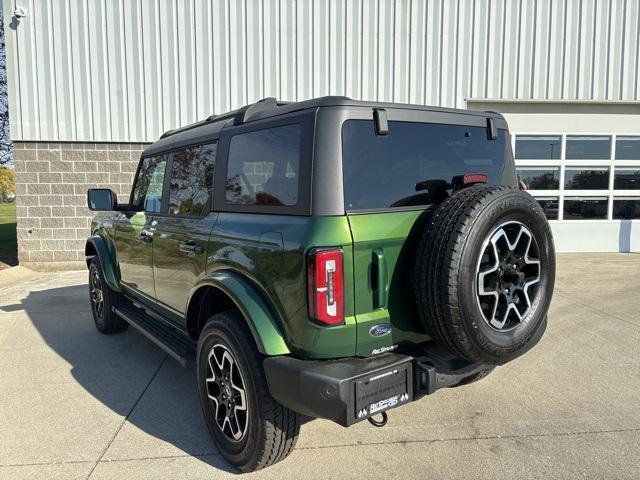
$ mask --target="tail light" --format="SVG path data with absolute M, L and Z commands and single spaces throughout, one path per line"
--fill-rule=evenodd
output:
M 344 288 L 343 254 L 340 249 L 324 249 L 313 251 L 309 254 L 308 263 L 309 314 L 311 318 L 323 324 L 330 325 L 343 324 L 344 308 Z

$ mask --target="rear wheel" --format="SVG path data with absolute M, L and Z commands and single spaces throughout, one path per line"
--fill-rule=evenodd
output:
M 269 392 L 262 364 L 263 358 L 258 351 L 241 315 L 234 311 L 228 311 L 211 317 L 205 326 L 198 341 L 197 366 L 199 397 L 206 423 L 215 444 L 227 461 L 244 472 L 258 470 L 278 462 L 287 457 L 294 448 L 299 432 L 299 416 L 273 399 Z
M 121 332 L 127 329 L 128 323 L 121 318 L 112 311 L 112 307 L 117 304 L 120 295 L 109 288 L 104 278 L 100 263 L 96 256 L 89 261 L 89 292 L 91 304 L 91 309 L 96 327 L 101 333 L 108 334 L 113 334 Z
M 444 201 L 436 210 L 427 224 L 418 248 L 414 274 L 414 284 L 418 310 L 426 328 L 433 338 L 449 347 L 451 351 L 475 362 L 498 365 L 505 363 L 524 353 L 539 341 L 546 327 L 546 317 L 552 296 L 555 274 L 555 254 L 549 225 L 539 204 L 527 193 L 508 187 L 491 187 L 475 186 L 461 191 Z

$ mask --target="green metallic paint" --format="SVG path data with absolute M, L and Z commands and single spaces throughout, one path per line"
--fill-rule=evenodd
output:
M 348 222 L 345 216 L 323 217 L 237 213 L 222 212 L 219 216 L 210 238 L 208 247 L 207 274 L 220 270 L 232 270 L 247 278 L 258 289 L 272 309 L 275 318 L 292 353 L 303 358 L 335 358 L 355 355 L 356 331 L 353 300 L 354 294 L 352 282 L 345 282 L 345 325 L 330 327 L 315 324 L 309 318 L 307 302 L 307 268 L 306 255 L 310 249 L 318 247 L 342 247 L 345 261 L 345 279 L 353 278 L 352 242 Z
M 155 283 L 155 294 L 158 301 L 164 304 L 174 311 L 182 313 L 186 312 L 188 293 L 199 278 L 204 276 L 206 268 L 206 250 L 209 239 L 217 218 L 217 213 L 213 213 L 201 218 L 176 215 L 160 215 L 156 217 L 153 235 L 153 271 Z
M 355 300 L 355 315 L 357 323 L 357 356 L 367 356 L 389 348 L 400 350 L 430 340 L 425 332 L 415 309 L 411 279 L 415 250 L 420 231 L 427 217 L 425 210 L 414 210 L 361 214 L 349 214 L 348 218 L 353 238 L 353 245 Z M 392 325 L 391 333 L 380 337 L 373 336 L 368 332 L 375 324 L 388 323 Z
M 115 260 L 115 255 L 113 254 L 108 246 L 108 242 L 101 236 L 96 234 L 87 239 L 87 245 L 85 248 L 85 253 L 88 249 L 88 245 L 92 245 L 97 254 L 98 259 L 102 268 L 104 279 L 112 290 L 119 292 L 121 291 L 119 270 L 117 267 Z
M 220 289 L 231 298 L 247 321 L 259 351 L 267 356 L 286 355 L 291 353 L 280 331 L 278 324 L 261 294 L 252 286 L 250 282 L 239 274 L 231 271 L 217 271 L 200 281 L 196 288 L 191 293 L 190 297 L 200 288 L 204 286 L 210 286 Z

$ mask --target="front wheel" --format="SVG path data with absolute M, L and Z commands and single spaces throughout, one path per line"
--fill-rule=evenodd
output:
M 283 460 L 294 448 L 299 432 L 299 416 L 279 403 L 270 396 L 262 364 L 263 359 L 258 351 L 241 315 L 234 310 L 211 316 L 204 328 L 198 342 L 197 361 L 197 378 L 200 402 L 208 429 L 216 446 L 227 461 L 243 472 L 255 471 Z
M 111 290 L 109 286 L 107 285 L 98 259 L 95 257 L 89 261 L 89 292 L 91 304 L 91 309 L 96 327 L 102 334 L 113 334 L 121 332 L 127 329 L 128 323 L 121 318 L 112 311 L 112 306 L 116 305 L 118 298 L 118 293 Z

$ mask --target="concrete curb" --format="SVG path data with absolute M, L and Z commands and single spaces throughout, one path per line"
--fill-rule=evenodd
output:
M 4 289 L 5 288 L 16 284 L 42 275 L 42 273 L 36 272 L 22 266 L 17 266 L 6 269 L 0 270 L 0 288 Z

